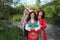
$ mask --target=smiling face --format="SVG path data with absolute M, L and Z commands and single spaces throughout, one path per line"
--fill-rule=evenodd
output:
M 39 11 L 39 16 L 43 16 L 42 10 L 40 13 Z
M 28 16 L 27 21 L 27 22 L 31 20 L 32 19 L 34 19 L 36 22 L 38 19 L 36 13 L 37 12 L 31 11 Z
M 34 13 L 31 13 L 30 17 L 33 18 L 35 17 Z
M 24 10 L 25 15 L 28 15 L 29 14 L 29 10 L 27 9 Z
M 45 18 L 45 12 L 43 10 L 39 10 L 37 13 L 38 18 Z

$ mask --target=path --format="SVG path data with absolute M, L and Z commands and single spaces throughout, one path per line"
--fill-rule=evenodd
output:
M 48 24 L 47 25 L 46 31 L 48 39 L 49 40 L 60 40 L 60 27 L 56 25 Z M 22 29 L 23 29 L 23 27 L 21 23 L 19 22 L 13 22 L 12 25 L 16 26 Z
M 48 40 L 60 40 L 60 27 L 56 25 L 48 24 L 47 25 L 46 31 L 48 38 Z

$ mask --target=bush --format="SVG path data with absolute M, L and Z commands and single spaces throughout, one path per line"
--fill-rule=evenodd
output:
M 22 16 L 22 15 L 17 14 L 12 16 L 11 21 L 20 21 Z
M 6 22 L 0 22 L 0 40 L 22 40 L 23 35 L 23 31 L 19 28 L 15 26 L 9 27 Z M 2 31 L 1 29 L 2 27 Z

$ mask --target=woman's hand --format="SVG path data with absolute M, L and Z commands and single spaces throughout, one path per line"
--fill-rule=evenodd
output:
M 35 30 L 35 28 L 31 28 L 31 30 Z
M 41 27 L 43 26 L 39 24 L 39 27 Z

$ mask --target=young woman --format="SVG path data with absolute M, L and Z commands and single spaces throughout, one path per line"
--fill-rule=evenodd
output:
M 24 26 L 23 29 L 24 27 L 24 40 L 28 40 L 27 39 L 28 34 L 27 36 L 28 33 L 27 32 L 29 31 L 25 30 L 25 28 L 26 22 L 27 24 L 26 20 L 29 14 L 29 10 L 26 8 L 25 8 L 22 18 L 21 23 L 23 24 L 20 24 Z
M 39 27 L 41 27 L 40 32 L 40 40 L 47 40 L 46 34 L 45 31 L 46 26 L 47 28 L 45 17 L 45 12 L 43 10 L 39 10 L 37 14 L 39 22 L 41 26 Z
M 27 19 L 27 23 L 25 28 L 28 32 L 28 40 L 38 40 L 38 30 L 40 29 L 38 20 L 35 12 L 33 10 L 31 13 L 30 11 L 28 18 Z

